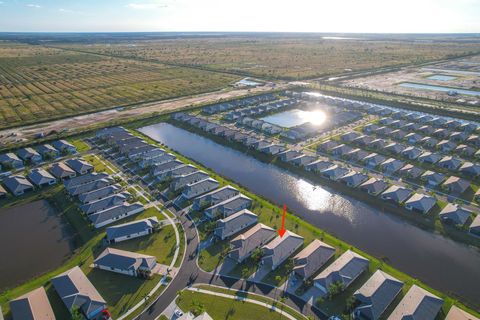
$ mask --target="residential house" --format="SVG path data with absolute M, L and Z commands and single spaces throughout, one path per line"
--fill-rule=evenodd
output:
M 334 165 L 325 169 L 320 172 L 322 175 L 323 176 L 333 181 L 336 181 L 342 177 L 349 172 L 349 170 L 343 167 L 341 167 L 337 165 Z
M 423 152 L 417 159 L 419 162 L 432 164 L 437 163 L 440 159 L 441 161 L 442 156 L 436 153 L 431 153 L 433 152 L 425 151 L 427 152 Z
M 466 175 L 476 177 L 480 176 L 480 165 L 475 163 L 475 164 L 470 162 L 466 162 L 462 164 L 462 165 L 459 169 L 459 171 Z
M 37 147 L 37 152 L 41 155 L 43 159 L 47 159 L 50 158 L 52 159 L 57 157 L 60 155 L 59 151 L 49 144 L 45 144 Z
M 449 140 L 442 140 L 437 144 L 437 148 L 441 150 L 441 151 L 445 153 L 449 153 L 453 151 L 457 146 L 458 145 Z
M 106 248 L 93 262 L 94 267 L 99 269 L 136 277 L 143 277 L 148 278 L 152 276 L 157 263 L 155 256 L 146 255 L 128 251 L 111 248 Z
M 273 239 L 277 233 L 275 230 L 263 224 L 258 223 L 243 234 L 239 235 L 230 242 L 231 250 L 228 256 L 232 259 L 239 263 L 243 262 L 247 258 L 252 254 L 254 250 L 259 249 L 264 245 Z
M 0 154 L 0 163 L 3 168 L 3 170 L 12 169 L 20 169 L 24 167 L 23 161 L 16 155 L 15 154 L 10 152 L 5 154 Z
M 391 144 L 386 145 L 384 149 L 389 152 L 396 154 L 399 154 L 404 151 L 406 147 L 403 145 L 395 142 L 389 143 Z
M 318 157 L 314 156 L 306 155 L 295 158 L 291 162 L 291 163 L 298 166 L 302 166 L 304 167 L 318 160 Z
M 141 203 L 137 202 L 132 204 L 124 203 L 114 207 L 110 207 L 102 211 L 97 212 L 88 216 L 88 218 L 94 226 L 96 228 L 100 228 L 114 222 L 144 211 L 144 207 Z
M 442 185 L 443 190 L 444 189 L 448 191 L 447 192 L 451 194 L 458 195 L 463 194 L 470 186 L 471 182 L 465 179 L 460 178 L 455 176 L 450 176 Z
M 461 142 L 466 141 L 468 137 L 468 133 L 464 132 L 457 132 L 459 131 L 451 133 L 451 134 L 449 138 L 454 141 Z
M 405 138 L 406 134 L 406 132 L 400 129 L 398 129 L 393 131 L 388 135 L 390 136 L 394 139 L 396 140 L 400 140 Z
M 212 178 L 208 178 L 197 182 L 186 185 L 182 193 L 182 197 L 185 199 L 189 200 L 199 196 L 206 193 L 210 192 L 218 188 L 220 183 L 216 180 Z
M 439 214 L 440 219 L 445 222 L 448 222 L 461 227 L 465 225 L 470 217 L 472 216 L 472 212 L 462 207 L 452 203 L 448 203 L 442 210 Z
M 383 149 L 388 144 L 386 140 L 384 139 L 374 139 L 369 145 L 369 147 L 379 150 Z
M 106 242 L 110 244 L 124 241 L 144 236 L 151 234 L 160 227 L 160 224 L 157 217 L 154 216 L 147 218 L 113 226 L 106 228 Z
M 455 170 L 459 168 L 462 163 L 462 161 L 458 159 L 451 156 L 444 156 L 437 164 L 438 166 L 449 170 Z
M 413 160 L 417 158 L 421 155 L 423 151 L 421 149 L 411 146 L 412 147 L 407 147 L 401 154 L 407 158 L 411 160 Z
M 322 267 L 335 255 L 335 248 L 317 239 L 315 239 L 299 253 L 293 258 L 294 266 L 293 270 L 296 275 L 300 277 L 304 281 L 310 278 Z
M 191 174 L 197 172 L 199 172 L 198 168 L 190 164 L 186 165 L 182 165 L 174 167 L 172 167 L 164 171 L 156 176 L 156 180 L 161 182 L 165 181 L 169 181 L 173 182 L 180 178 Z M 180 187 L 182 180 L 178 180 L 178 184 Z M 184 181 L 188 181 L 189 177 L 183 180 Z M 191 179 L 192 179 L 197 176 L 193 176 L 189 178 Z M 202 176 L 206 177 L 202 174 Z
M 269 269 L 274 270 L 280 266 L 284 262 L 296 251 L 303 245 L 304 238 L 292 232 L 287 230 L 283 236 L 278 236 L 273 240 L 264 246 L 262 247 L 263 255 L 261 262 L 263 266 Z
M 340 178 L 340 181 L 344 182 L 347 186 L 352 187 L 356 187 L 362 183 L 369 179 L 368 175 L 358 172 L 352 170 L 348 173 Z
M 443 304 L 443 300 L 416 285 L 412 285 L 412 286 L 388 318 L 388 320 L 397 320 L 414 319 L 431 320 L 435 319 Z
M 441 138 L 445 138 L 449 136 L 450 135 L 450 131 L 446 129 L 442 128 L 438 129 L 437 129 L 431 134 L 434 136 Z
M 378 166 L 386 160 L 387 159 L 383 156 L 376 153 L 372 153 L 363 159 L 363 161 L 366 166 L 373 168 L 377 167 Z
M 60 180 L 69 179 L 76 177 L 76 172 L 72 169 L 62 162 L 57 162 L 59 163 L 54 163 L 50 168 L 50 172 L 58 179 Z
M 368 269 L 369 260 L 350 250 L 348 250 L 313 279 L 315 287 L 321 290 L 325 294 L 327 294 L 329 289 L 332 284 L 341 284 L 343 290 L 350 286 L 364 271 Z
M 110 185 L 80 194 L 79 194 L 78 198 L 83 204 L 89 203 L 103 199 L 111 196 L 119 192 L 121 189 L 119 185 L 115 184 L 116 185 Z
M 399 169 L 397 173 L 401 175 L 415 179 L 422 175 L 424 172 L 424 170 L 415 166 L 410 164 L 407 164 L 400 169 Z
M 199 210 L 203 208 L 215 205 L 235 196 L 239 195 L 241 193 L 237 189 L 229 185 L 210 192 L 198 197 L 193 200 L 192 207 L 193 210 Z
M 381 197 L 383 200 L 392 201 L 399 204 L 405 202 L 412 192 L 411 190 L 404 187 L 394 185 L 392 186 L 391 186 L 386 190 L 382 193 Z
M 414 210 L 420 212 L 424 214 L 428 213 L 436 204 L 436 199 L 432 196 L 425 195 L 423 194 L 415 193 L 413 196 L 408 199 L 405 203 L 405 207 L 407 210 L 414 211 Z
M 81 205 L 80 208 L 85 214 L 90 215 L 97 212 L 105 210 L 105 209 L 120 205 L 127 201 L 127 200 L 130 195 L 127 191 L 122 193 L 114 194 L 108 197 L 95 201 Z
M 469 232 L 474 235 L 479 236 L 480 236 L 480 214 L 478 214 L 473 220 L 470 226 L 469 227 Z
M 67 190 L 69 191 L 81 185 L 90 183 L 94 181 L 106 178 L 110 176 L 106 173 L 89 173 L 84 175 L 72 178 L 68 180 L 64 181 L 64 185 Z
M 341 140 L 348 142 L 352 142 L 352 141 L 360 136 L 361 136 L 361 134 L 355 131 L 351 131 L 346 133 L 342 135 L 341 136 Z
M 18 175 L 14 175 L 8 177 L 3 180 L 3 183 L 5 186 L 13 195 L 18 196 L 22 195 L 26 192 L 31 191 L 35 188 L 33 186 L 24 176 Z
M 424 146 L 431 148 L 433 148 L 438 144 L 438 140 L 434 138 L 427 136 L 420 140 L 420 143 Z
M 371 195 L 377 196 L 379 194 L 385 190 L 388 186 L 387 182 L 383 180 L 375 178 L 371 178 L 365 182 L 361 184 L 359 188 L 366 191 Z
M 267 146 L 260 149 L 260 151 L 271 155 L 276 155 L 280 153 L 285 151 L 286 149 L 284 146 L 276 144 L 272 144 L 272 145 Z
M 106 309 L 106 302 L 93 285 L 78 266 L 75 267 L 51 279 L 51 281 L 56 291 L 68 310 L 72 310 L 74 307 L 78 307 L 83 315 L 89 320 L 98 317 L 102 311 Z
M 360 305 L 353 312 L 355 319 L 363 319 L 378 320 L 383 315 L 385 311 L 392 303 L 402 290 L 403 286 L 403 282 L 395 278 L 380 270 L 377 270 L 367 281 L 361 288 L 356 291 L 353 295 Z
M 369 152 L 359 148 L 356 148 L 349 152 L 345 157 L 352 160 L 353 161 L 358 162 L 362 161 L 365 157 L 369 155 Z
M 56 184 L 57 180 L 49 173 L 45 170 L 41 168 L 37 168 L 39 169 L 35 169 L 31 170 L 28 176 L 29 180 L 34 184 L 39 187 L 47 186 Z
M 247 209 L 243 209 L 233 214 L 226 218 L 218 220 L 213 234 L 223 240 L 257 223 L 259 217 Z
M 4 189 L 2 185 L 0 185 L 0 198 L 2 198 L 6 197 L 7 193 L 5 189 Z
M 329 140 L 326 141 L 321 143 L 317 146 L 317 151 L 320 152 L 327 153 L 325 152 L 330 152 L 331 150 L 339 145 L 339 143 L 335 141 Z
M 108 177 L 104 178 L 98 180 L 92 181 L 88 183 L 75 186 L 67 190 L 70 195 L 73 196 L 77 196 L 91 192 L 108 186 L 114 183 L 114 182 L 113 178 L 106 176 Z
M 335 147 L 330 150 L 330 153 L 335 156 L 343 156 L 349 153 L 353 150 L 350 146 L 343 144 L 342 144 Z
M 77 152 L 75 146 L 65 140 L 57 140 L 52 143 L 52 146 L 59 151 L 64 154 L 72 154 Z
M 391 174 L 396 172 L 402 168 L 405 164 L 403 161 L 393 158 L 389 158 L 380 165 L 384 172 Z
M 174 169 L 185 165 L 184 163 L 178 160 L 174 160 L 160 164 L 156 164 L 152 166 L 150 170 L 150 174 L 154 177 L 161 179 L 165 176 L 165 174 Z
M 472 315 L 463 310 L 458 307 L 454 305 L 450 308 L 450 309 L 445 319 L 446 320 L 480 320 L 479 318 Z
M 43 287 L 39 287 L 9 302 L 11 313 L 13 320 L 54 320 L 56 319 L 52 308 L 49 301 L 45 290 Z
M 214 205 L 206 209 L 205 209 L 204 213 L 208 218 L 213 220 L 219 217 L 225 218 L 241 210 L 250 208 L 253 202 L 251 199 L 242 194 L 238 194 L 240 195 L 235 196 L 224 201 Z
M 30 147 L 26 147 L 28 148 L 23 148 L 17 151 L 17 153 L 18 157 L 22 159 L 25 163 L 29 163 L 34 164 L 39 163 L 43 160 L 41 156 L 37 151 Z
M 84 175 L 84 174 L 92 172 L 94 170 L 94 166 L 90 164 L 82 159 L 69 159 L 65 161 L 68 166 L 73 169 L 80 175 Z
M 445 181 L 446 177 L 445 175 L 437 172 L 435 172 L 428 170 L 422 174 L 420 178 L 422 181 L 426 181 L 428 186 L 433 187 L 435 187 L 439 185 L 444 181 Z
M 308 171 L 316 172 L 320 172 L 325 169 L 329 167 L 333 166 L 333 163 L 329 161 L 322 160 L 318 160 L 316 161 L 311 163 L 306 166 L 305 169 Z
M 278 154 L 279 159 L 285 162 L 289 162 L 298 157 L 302 156 L 302 153 L 295 150 L 288 150 Z
M 465 144 L 459 144 L 455 149 L 455 154 L 460 154 L 464 156 L 470 157 L 474 156 L 475 152 L 477 151 L 476 149 Z
M 193 172 L 182 175 L 174 178 L 172 182 L 170 184 L 169 189 L 174 192 L 175 192 L 182 189 L 188 185 L 194 183 L 204 180 L 209 178 L 209 176 L 206 172 L 197 170 Z

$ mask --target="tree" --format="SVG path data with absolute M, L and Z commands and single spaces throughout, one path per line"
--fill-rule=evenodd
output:
M 74 305 L 71 310 L 71 319 L 74 320 L 84 320 L 84 317 L 81 312 L 78 306 Z
M 352 312 L 355 306 L 356 302 L 356 300 L 354 296 L 350 296 L 346 301 L 346 308 L 349 313 Z

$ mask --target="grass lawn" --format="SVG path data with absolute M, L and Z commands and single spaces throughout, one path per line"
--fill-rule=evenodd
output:
M 79 153 L 87 151 L 91 149 L 89 145 L 81 139 L 69 139 L 71 140 L 67 140 L 72 144 L 73 144 Z
M 213 271 L 217 267 L 223 262 L 224 255 L 228 252 L 229 247 L 229 243 L 226 241 L 220 241 L 215 243 L 200 253 L 198 262 L 199 262 L 200 267 L 206 271 Z
M 177 299 L 177 303 L 181 309 L 186 312 L 192 310 L 201 310 L 205 311 L 215 320 L 221 320 L 225 319 L 234 320 L 257 319 L 267 320 L 288 319 L 279 313 L 258 305 L 246 302 L 237 301 L 232 299 L 188 291 L 184 291 L 181 296 Z

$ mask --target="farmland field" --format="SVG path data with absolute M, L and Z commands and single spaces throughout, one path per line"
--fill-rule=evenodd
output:
M 221 89 L 238 80 L 240 77 L 230 75 L 188 68 L 102 56 L 91 54 L 65 51 L 60 49 L 31 45 L 0 42 L 0 128 L 31 123 L 115 107 L 182 96 Z
M 81 50 L 87 50 L 105 54 L 191 66 L 198 66 L 211 70 L 218 70 L 262 77 L 293 79 L 302 79 L 350 71 L 423 62 L 451 57 L 480 51 L 480 45 L 476 43 L 446 41 L 442 42 L 428 42 L 377 40 L 373 41 L 345 40 L 334 40 L 324 39 L 320 36 L 285 36 L 279 37 L 246 36 L 207 38 L 198 39 L 192 38 L 183 38 L 142 41 L 135 41 L 134 43 L 120 42 L 104 44 L 82 45 L 74 45 L 69 47 Z

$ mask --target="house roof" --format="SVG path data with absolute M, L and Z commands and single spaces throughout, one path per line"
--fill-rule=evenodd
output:
M 106 236 L 107 240 L 111 240 L 117 238 L 127 236 L 135 233 L 139 233 L 153 228 L 159 225 L 158 217 L 153 216 L 147 218 L 113 226 L 106 228 Z
M 226 236 L 238 232 L 243 229 L 257 222 L 259 217 L 248 209 L 243 209 L 228 217 L 223 219 L 218 220 L 216 224 L 215 234 L 222 236 Z
M 443 305 L 443 300 L 416 285 L 413 285 L 397 306 L 387 320 L 403 320 L 408 319 L 417 320 L 434 320 Z
M 210 191 L 215 189 L 219 187 L 219 182 L 216 180 L 212 178 L 208 178 L 203 180 L 189 184 L 186 187 L 182 193 L 183 196 L 187 197 L 187 199 L 190 199 L 199 195 Z
M 211 210 L 215 208 L 222 208 L 232 210 L 237 208 L 247 201 L 249 202 L 253 201 L 250 198 L 242 194 L 239 194 L 235 196 L 227 199 L 208 208 L 205 210 Z
M 456 168 L 460 166 L 462 162 L 462 161 L 458 159 L 451 156 L 444 156 L 438 163 L 439 165 L 444 166 L 448 165 L 449 167 Z
M 375 194 L 381 192 L 387 188 L 388 186 L 387 182 L 384 182 L 386 181 L 375 178 L 370 178 L 370 179 L 360 185 L 360 188 L 365 189 L 369 192 Z
M 11 152 L 3 154 L 0 154 L 0 163 L 9 162 L 21 162 L 23 163 L 21 159 L 18 156 Z
M 480 319 L 466 312 L 454 305 L 450 308 L 450 309 L 445 319 L 446 320 L 480 320 Z
M 242 259 L 247 256 L 255 249 L 259 247 L 259 246 L 275 237 L 276 232 L 274 229 L 267 226 L 261 223 L 257 223 L 254 227 L 236 237 L 231 241 L 232 249 L 231 253 L 233 257 L 238 259 Z
M 91 170 L 94 168 L 93 165 L 90 164 L 82 159 L 69 159 L 65 161 L 67 165 L 76 171 L 76 172 L 81 173 L 85 171 Z
M 294 264 L 295 266 L 293 270 L 298 274 L 302 274 L 304 278 L 309 278 L 325 264 L 335 253 L 335 248 L 323 242 L 318 239 L 315 239 L 307 246 L 294 257 Z
M 470 225 L 469 228 L 472 229 L 480 229 L 480 214 L 478 214 L 474 219 Z
M 59 163 L 54 163 L 50 169 L 50 170 L 52 173 L 54 175 L 59 178 L 65 177 L 66 176 L 70 176 L 70 175 L 75 173 L 76 172 L 64 163 L 62 162 L 57 162 Z
M 461 194 L 462 193 L 470 187 L 471 182 L 465 179 L 460 178 L 455 176 L 451 176 L 441 185 L 443 186 L 450 189 L 450 192 Z
M 116 193 L 120 190 L 120 186 L 116 184 L 117 185 L 108 185 L 104 187 L 80 194 L 78 198 L 82 203 L 91 202 L 92 200 L 101 199 L 112 195 Z
M 66 306 L 68 310 L 71 310 L 74 305 L 77 306 L 87 314 L 105 305 L 106 302 L 93 285 L 78 266 L 75 267 L 51 279 L 51 281 L 58 294 Z
M 380 270 L 377 270 L 364 284 L 363 286 L 354 293 L 355 298 L 360 301 L 361 304 L 357 310 L 361 310 L 361 313 L 370 319 L 379 319 L 385 310 L 392 302 L 402 289 L 404 283 Z
M 398 203 L 404 202 L 410 195 L 412 192 L 411 190 L 400 186 L 394 185 L 392 186 L 391 186 L 386 190 L 382 193 L 382 198 L 385 199 L 390 199 Z
M 229 185 L 223 187 L 210 192 L 196 198 L 194 199 L 197 201 L 208 201 L 212 202 L 217 203 L 221 202 L 229 198 L 239 194 L 239 191 L 235 188 Z
M 18 150 L 17 153 L 17 155 L 21 158 L 25 160 L 27 159 L 35 156 L 40 157 L 40 155 L 37 151 L 30 147 L 26 147 L 28 148 L 23 148 Z
M 73 145 L 65 140 L 57 140 L 52 143 L 53 147 L 57 149 L 57 150 L 61 150 L 69 148 L 70 149 L 76 149 Z
M 422 179 L 430 181 L 434 183 L 434 184 L 438 184 L 445 180 L 445 176 L 444 174 L 428 170 L 429 171 L 424 172 L 421 176 Z
M 381 164 L 382 167 L 386 170 L 392 171 L 396 171 L 403 167 L 404 166 L 404 162 L 400 160 L 394 158 L 390 158 L 388 159 L 382 163 Z
M 14 175 L 16 176 L 10 176 L 3 180 L 4 185 L 13 193 L 15 193 L 30 189 L 33 189 L 33 185 L 23 176 L 19 175 Z
M 456 204 L 448 203 L 442 210 L 439 214 L 440 218 L 444 220 L 449 220 L 453 222 L 457 225 L 461 225 L 463 226 L 467 221 L 468 220 L 472 213 L 471 211 L 457 205 Z
M 110 220 L 116 217 L 119 217 L 127 213 L 144 207 L 141 203 L 137 202 L 132 204 L 124 203 L 120 205 L 108 208 L 102 211 L 92 214 L 88 216 L 89 220 L 96 225 Z
M 6 195 L 7 192 L 6 191 L 3 187 L 4 186 L 0 185 L 0 195 Z
M 366 175 L 362 173 L 354 171 L 351 171 L 339 179 L 351 185 L 356 186 L 365 181 L 369 179 L 368 175 Z
M 422 194 L 416 193 L 406 201 L 405 204 L 406 205 L 423 212 L 427 212 L 432 208 L 434 207 L 436 203 L 436 199 L 434 197 Z
M 64 182 L 64 186 L 69 190 L 75 187 L 98 180 L 103 179 L 108 177 L 110 176 L 106 173 L 90 173 L 79 176 L 70 179 Z
M 43 287 L 39 287 L 11 301 L 10 302 L 10 307 L 13 318 L 13 320 L 55 320 L 55 316 L 52 308 L 50 304 L 44 288 Z
M 263 247 L 264 255 L 262 260 L 276 266 L 286 260 L 292 253 L 303 245 L 304 238 L 292 232 L 287 230 L 283 236 L 278 236 L 273 240 L 264 246 Z
M 108 208 L 113 207 L 122 203 L 126 201 L 129 194 L 126 192 L 124 193 L 114 194 L 110 196 L 96 201 L 81 205 L 80 209 L 87 214 L 90 214 L 96 212 L 100 210 L 104 210 Z
M 48 183 L 53 180 L 56 180 L 52 175 L 42 168 L 32 169 L 28 176 L 29 178 L 34 184 L 39 185 L 46 183 Z
M 415 178 L 419 176 L 424 173 L 424 170 L 415 166 L 411 164 L 406 164 L 405 166 L 400 169 L 399 168 L 399 173 L 404 174 L 408 174 Z
M 151 269 L 155 266 L 156 262 L 156 258 L 153 256 L 112 248 L 107 248 L 94 260 L 94 264 L 103 266 L 122 270 L 135 271 L 141 268 Z
M 89 182 L 89 183 L 79 185 L 68 189 L 68 192 L 72 195 L 78 195 L 94 191 L 105 187 L 113 183 L 113 178 L 109 177 L 108 177 L 101 179 Z
M 419 156 L 417 160 L 420 161 L 432 163 L 435 163 L 439 161 L 442 157 L 442 156 L 436 153 L 432 153 L 432 152 L 427 151 L 425 152 L 424 152 Z

